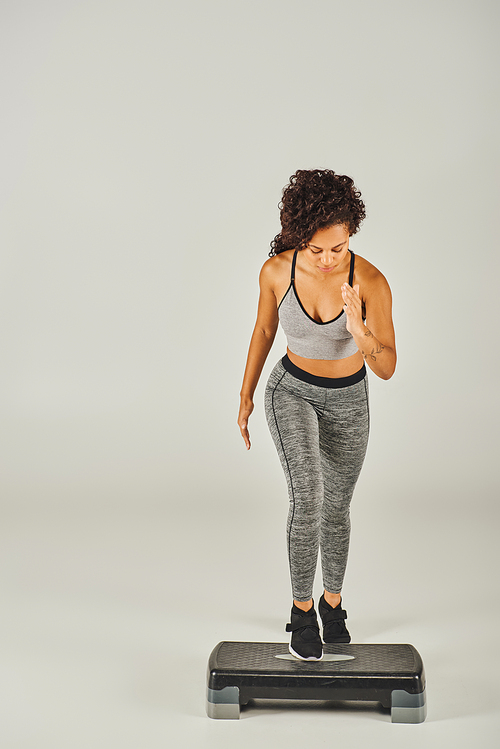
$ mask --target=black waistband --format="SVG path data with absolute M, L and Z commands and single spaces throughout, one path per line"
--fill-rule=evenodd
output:
M 355 373 L 346 377 L 332 378 L 316 376 L 296 366 L 289 358 L 287 354 L 281 360 L 285 370 L 298 379 L 307 383 L 328 388 L 343 388 L 357 383 L 364 379 L 366 375 L 366 368 L 364 363 L 362 368 Z

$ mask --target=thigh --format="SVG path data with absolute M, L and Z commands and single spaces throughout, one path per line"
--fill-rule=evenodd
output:
M 333 389 L 329 392 L 323 415 L 319 423 L 319 441 L 322 464 L 324 473 L 331 479 L 342 480 L 343 476 L 347 481 L 357 480 L 365 457 L 367 447 L 369 431 L 369 413 L 367 384 L 363 381 L 347 388 Z
M 268 425 L 285 471 L 292 481 L 294 489 L 308 488 L 321 483 L 321 463 L 317 406 L 301 394 L 295 382 L 290 389 L 283 380 L 268 383 L 265 396 L 265 408 Z

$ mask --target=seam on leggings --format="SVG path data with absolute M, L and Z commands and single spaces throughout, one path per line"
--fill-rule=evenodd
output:
M 370 430 L 370 414 L 369 401 L 367 387 L 367 378 L 365 375 L 364 381 L 367 410 L 368 422 L 367 427 L 368 425 L 368 433 Z
M 289 482 L 290 482 L 290 490 L 292 501 L 292 511 L 287 538 L 287 547 L 290 575 L 291 575 L 290 539 L 295 510 L 295 502 L 293 484 L 287 456 L 285 451 L 281 434 L 277 420 L 274 405 L 274 395 L 277 388 L 287 372 L 285 371 L 276 385 L 273 389 L 271 403 L 274 418 L 277 431 L 280 441 L 282 452 L 285 458 Z
M 323 409 L 321 413 L 322 414 L 318 414 L 318 418 L 319 418 L 323 417 L 325 412 L 327 400 L 328 389 L 326 387 L 325 389 Z

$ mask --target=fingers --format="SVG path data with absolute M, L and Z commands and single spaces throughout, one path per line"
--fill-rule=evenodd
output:
M 247 423 L 246 421 L 243 421 L 240 426 L 240 430 L 247 449 L 248 450 L 250 449 L 251 445 L 248 428 Z
M 251 445 L 248 428 L 248 420 L 254 408 L 252 400 L 242 398 L 240 409 L 237 421 L 239 428 L 247 449 L 248 450 L 250 449 Z
M 359 284 L 355 284 L 353 288 L 348 283 L 344 283 L 341 287 L 341 290 L 344 301 L 349 300 L 357 300 L 361 301 L 359 295 Z
M 353 287 L 346 283 L 342 285 L 341 290 L 344 303 L 344 308 L 343 308 L 347 318 L 346 323 L 347 330 L 354 335 L 355 331 L 360 331 L 363 324 L 362 315 L 362 303 L 359 294 L 359 284 L 357 284 Z
M 344 303 L 345 307 L 343 308 L 350 311 L 357 309 L 361 309 L 361 300 L 359 296 L 359 284 L 356 284 L 353 289 L 349 284 L 346 283 L 342 285 L 341 290 Z
M 244 418 L 238 420 L 238 424 L 239 428 L 247 449 L 248 450 L 250 449 L 251 445 L 248 428 L 248 419 L 244 417 Z

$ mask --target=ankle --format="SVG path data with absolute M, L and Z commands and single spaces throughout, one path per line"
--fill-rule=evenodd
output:
M 341 602 L 341 596 L 342 595 L 338 594 L 331 593 L 325 590 L 324 593 L 324 599 L 332 608 L 336 608 Z
M 307 612 L 311 610 L 313 606 L 313 601 L 311 598 L 310 600 L 305 602 L 299 601 L 294 600 L 293 603 L 295 606 L 305 612 Z

